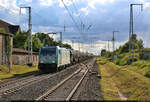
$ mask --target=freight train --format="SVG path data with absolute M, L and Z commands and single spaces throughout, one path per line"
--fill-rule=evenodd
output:
M 55 71 L 58 71 L 60 69 L 65 68 L 65 67 L 79 62 L 92 57 L 93 55 L 89 53 L 85 53 L 77 51 L 78 50 L 67 49 L 62 47 L 56 46 L 44 46 L 46 47 L 42 47 L 40 48 L 39 57 L 39 62 L 38 67 L 40 70 L 41 71 L 47 73 Z

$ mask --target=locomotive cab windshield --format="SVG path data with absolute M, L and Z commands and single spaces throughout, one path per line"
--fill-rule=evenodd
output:
M 49 56 L 57 54 L 56 53 L 56 48 L 41 48 L 40 55 L 43 56 Z
M 40 63 L 50 64 L 55 63 L 56 63 L 56 47 L 42 47 L 40 51 Z

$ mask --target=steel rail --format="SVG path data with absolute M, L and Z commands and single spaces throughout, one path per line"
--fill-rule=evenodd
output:
M 63 80 L 55 86 L 42 95 L 40 96 L 36 99 L 34 100 L 38 101 L 46 99 L 49 95 L 55 91 L 60 87 L 66 82 L 73 77 L 75 76 L 73 75 L 75 75 L 82 71 L 82 69 L 78 69 L 77 71 L 72 74 L 68 77 Z M 84 73 L 84 74 L 81 78 L 77 83 L 76 85 L 75 83 L 75 86 L 72 90 L 71 92 L 66 99 L 66 101 L 69 101 L 75 93 L 76 91 L 79 87 L 85 77 L 89 70 L 87 65 L 85 65 L 82 63 L 79 65 L 83 66 L 83 65 L 87 68 L 85 72 Z
M 81 71 L 81 69 L 79 69 L 76 71 L 68 77 L 63 80 L 55 86 L 41 96 L 36 99 L 36 101 L 42 100 L 46 98 L 47 96 L 48 98 L 48 95 L 55 91 L 55 90 L 61 86 L 67 81 L 73 77 L 75 75 Z
M 24 87 L 35 83 L 41 81 L 50 77 L 54 76 L 56 74 L 52 74 L 44 76 L 43 76 L 39 78 L 37 78 L 28 82 L 26 82 L 20 85 L 9 88 L 8 89 L 0 90 L 0 95 L 11 93 L 15 91 L 19 90 Z
M 28 86 L 32 84 L 36 83 L 43 80 L 54 76 L 58 74 L 60 73 L 55 73 L 54 74 L 50 74 L 45 76 L 42 76 L 39 78 L 34 79 L 28 82 L 24 82 L 23 84 L 16 86 L 6 89 L 0 89 L 0 96 L 4 94 L 6 94 L 14 92 L 21 89 L 22 88 L 26 86 Z M 74 66 L 78 66 L 80 64 L 74 64 L 76 65 L 72 65 Z M 59 72 L 61 73 L 65 71 L 65 70 L 61 72 Z M 16 83 L 11 83 L 14 84 Z M 11 85 L 10 83 L 9 85 Z M 74 68 L 74 67 L 73 66 L 73 68 Z M 67 67 L 67 69 L 68 69 L 68 68 Z M 72 69 L 72 68 L 71 67 L 71 69 Z M 8 85 L 7 84 L 7 86 L 8 86 Z
M 72 98 L 76 91 L 79 87 L 86 75 L 88 71 L 88 68 L 82 77 L 73 89 L 66 99 L 66 101 L 68 101 Z
M 0 84 L 0 88 L 2 88 L 12 84 L 15 84 L 17 82 L 27 80 L 30 78 L 34 77 L 32 74 L 31 76 L 23 77 L 25 78 L 11 80 L 5 83 Z

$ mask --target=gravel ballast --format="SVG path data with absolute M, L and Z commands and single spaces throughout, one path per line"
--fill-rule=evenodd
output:
M 69 67 L 66 69 L 59 72 L 57 72 L 57 74 L 47 79 L 45 79 L 41 81 L 25 87 L 15 92 L 8 94 L 0 96 L 0 100 L 34 100 L 41 95 L 46 91 L 54 86 L 63 79 L 68 76 L 79 68 L 79 65 L 76 65 Z
M 98 67 L 96 63 L 95 61 L 93 68 L 92 67 L 86 76 L 84 80 L 77 91 L 72 99 L 73 100 L 80 100 L 84 101 L 83 100 L 87 101 L 91 100 L 89 101 L 99 101 L 103 100 L 103 97 L 101 91 L 100 82 L 100 78 L 98 78 L 98 74 L 99 72 Z
M 0 101 L 5 100 L 3 101 L 18 100 L 34 100 L 38 98 L 38 97 L 42 95 L 50 89 L 57 85 L 57 84 L 70 75 L 80 68 L 86 67 L 85 66 L 85 65 L 86 62 L 89 67 L 89 68 L 93 66 L 93 68 L 89 70 L 91 71 L 89 72 L 88 72 L 85 78 L 79 87 L 79 88 L 73 97 L 73 100 L 103 100 L 103 98 L 101 94 L 99 82 L 100 79 L 97 77 L 98 73 L 97 64 L 95 63 L 95 59 L 90 59 L 92 60 L 88 60 L 84 62 L 82 62 L 85 64 L 79 64 L 74 65 L 69 67 L 67 67 L 67 69 L 62 70 L 59 72 L 58 72 L 51 77 L 38 82 L 32 84 L 24 87 L 19 90 L 16 91 L 8 94 L 1 95 L 0 97 Z M 70 86 L 73 84 L 75 84 L 77 82 L 77 78 L 79 81 L 79 76 L 75 76 L 70 82 L 68 81 L 64 87 L 63 90 L 61 90 L 57 92 L 56 93 L 60 93 L 55 95 L 55 93 L 54 93 L 54 97 L 48 97 L 48 100 L 51 101 L 57 99 L 59 100 L 62 97 L 63 100 L 66 96 L 63 96 L 63 92 L 64 93 L 68 94 L 69 91 L 71 91 L 68 87 L 67 89 L 67 85 Z M 59 97 L 61 97 L 60 98 L 56 98 Z M 93 65 L 94 62 L 94 67 Z M 64 90 L 66 91 L 63 91 Z

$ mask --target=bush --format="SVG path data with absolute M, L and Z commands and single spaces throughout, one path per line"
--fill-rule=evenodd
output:
M 100 58 L 97 60 L 97 64 L 98 63 L 101 65 L 103 65 L 107 63 L 107 59 L 105 58 Z
M 120 65 L 119 61 L 117 61 L 119 60 L 115 61 L 115 64 Z
M 150 69 L 147 71 L 146 72 L 144 76 L 148 77 L 149 79 L 150 77 Z
M 108 58 L 109 61 L 112 61 L 112 58 Z
M 137 61 L 138 59 L 137 58 L 133 58 L 133 61 L 132 58 L 131 58 L 129 59 L 128 59 L 127 63 L 128 65 L 132 64 L 132 63 Z
M 140 58 L 141 59 L 148 60 L 149 58 L 149 56 L 147 56 L 142 53 L 139 54 Z

